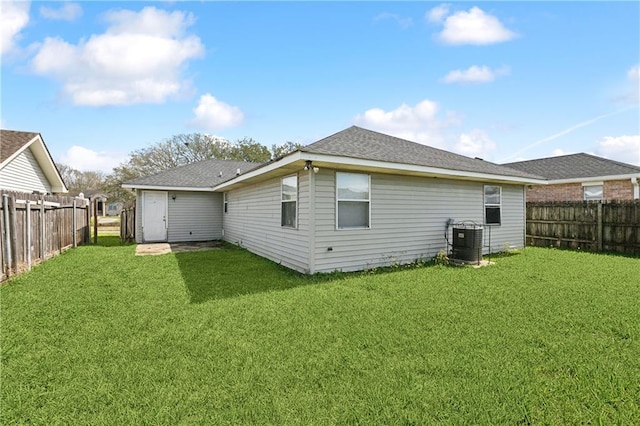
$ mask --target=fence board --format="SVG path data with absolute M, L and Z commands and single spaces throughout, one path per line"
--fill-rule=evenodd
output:
M 120 237 L 122 241 L 130 242 L 135 241 L 135 206 L 129 208 L 123 209 L 121 213 L 120 230 Z
M 636 255 L 640 254 L 640 200 L 633 201 L 613 201 L 599 202 L 595 201 L 575 202 L 527 202 L 526 225 L 526 235 L 527 245 L 560 247 L 592 251 L 606 251 L 624 253 Z
M 8 201 L 0 206 L 0 232 L 2 236 L 0 244 L 0 264 L 1 268 L 0 281 L 29 269 L 31 265 L 39 263 L 54 256 L 69 247 L 73 246 L 75 234 L 79 244 L 85 244 L 89 242 L 89 217 L 86 213 L 88 206 L 84 200 L 78 198 L 74 209 L 74 198 L 67 196 L 43 196 L 35 194 L 6 191 L 2 191 L 3 199 Z M 74 221 L 74 210 L 77 216 Z

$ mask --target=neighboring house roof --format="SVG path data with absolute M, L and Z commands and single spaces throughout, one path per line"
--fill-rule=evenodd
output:
M 537 174 L 543 176 L 551 182 L 561 181 L 569 183 L 569 182 L 590 180 L 606 180 L 626 178 L 640 176 L 640 167 L 584 153 L 574 154 L 509 163 L 503 165 L 520 171 Z
M 0 129 L 0 170 L 6 166 L 19 155 L 26 150 L 30 149 L 42 171 L 49 182 L 53 192 L 64 193 L 68 191 L 49 151 L 46 146 L 42 137 L 39 133 Z
M 122 186 L 125 188 L 177 190 L 193 190 L 197 191 L 210 190 L 215 186 L 236 176 L 238 169 L 243 173 L 260 165 L 255 163 L 236 161 L 210 159 L 197 162 L 160 172 L 154 175 L 142 177 L 125 182 Z

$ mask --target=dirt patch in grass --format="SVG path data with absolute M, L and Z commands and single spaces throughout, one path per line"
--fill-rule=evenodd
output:
M 171 253 L 179 253 L 204 251 L 222 248 L 222 243 L 219 241 L 207 241 L 205 242 L 194 242 L 172 243 L 161 243 L 139 244 L 136 248 L 136 256 L 155 255 L 161 255 Z

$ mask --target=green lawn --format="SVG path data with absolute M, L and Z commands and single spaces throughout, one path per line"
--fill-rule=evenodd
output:
M 0 424 L 70 424 L 435 424 L 574 424 L 579 423 L 640 424 L 640 260 L 636 258 L 531 248 L 521 254 L 500 258 L 494 266 L 478 269 L 434 266 L 369 273 L 303 277 L 235 247 L 205 252 L 134 257 L 134 245 L 107 244 L 70 250 L 0 288 L 2 354 Z

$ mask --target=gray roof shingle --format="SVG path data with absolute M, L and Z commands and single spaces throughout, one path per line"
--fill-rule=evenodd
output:
M 611 160 L 583 153 L 574 154 L 517 162 L 507 163 L 502 165 L 518 170 L 543 176 L 547 179 L 552 180 L 573 179 L 599 177 L 634 174 L 640 174 L 640 167 Z
M 154 175 L 142 177 L 125 182 L 124 184 L 131 185 L 167 187 L 196 188 L 210 188 L 235 177 L 238 168 L 243 173 L 257 167 L 260 164 L 239 161 L 219 160 L 211 159 L 197 162 L 160 172 Z
M 4 161 L 19 150 L 25 145 L 39 135 L 39 133 L 0 129 L 0 163 Z
M 479 159 L 472 158 L 373 131 L 353 126 L 302 148 L 301 152 L 332 155 L 362 159 L 440 168 L 459 171 L 537 179 L 543 178 L 530 172 L 522 171 Z

